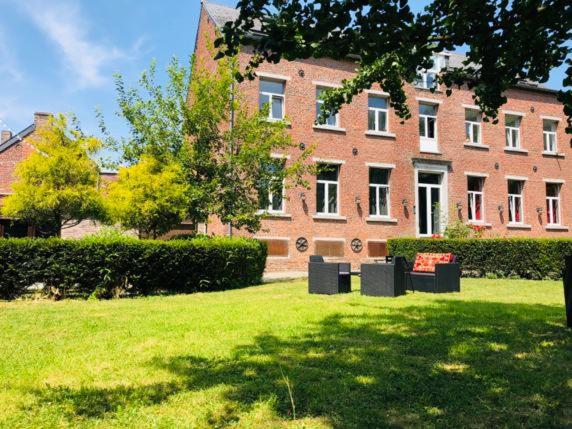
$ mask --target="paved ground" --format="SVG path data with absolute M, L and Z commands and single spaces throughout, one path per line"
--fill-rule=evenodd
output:
M 307 277 L 307 271 L 283 271 L 279 272 L 269 272 L 264 274 L 263 279 L 264 282 L 271 282 L 285 280 L 302 278 Z

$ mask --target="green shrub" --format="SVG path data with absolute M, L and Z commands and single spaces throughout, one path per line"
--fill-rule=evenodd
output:
M 412 259 L 416 253 L 433 252 L 451 252 L 456 255 L 464 276 L 471 277 L 541 279 L 561 279 L 564 268 L 564 257 L 572 254 L 572 239 L 529 239 L 525 238 L 503 239 L 430 239 L 396 238 L 388 240 L 388 250 L 391 255 L 400 255 Z
M 32 286 L 40 284 L 44 286 L 42 290 L 57 296 L 103 297 L 108 298 L 119 294 L 144 295 L 162 293 L 208 291 L 238 288 L 259 283 L 262 277 L 267 251 L 265 244 L 252 239 L 198 238 L 193 240 L 163 241 L 139 240 L 128 237 L 103 238 L 90 237 L 81 240 L 43 239 L 0 239 L 0 298 L 9 299 L 25 294 Z

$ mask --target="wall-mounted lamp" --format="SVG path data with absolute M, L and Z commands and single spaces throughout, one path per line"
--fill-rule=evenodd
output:
M 356 206 L 357 204 L 358 206 L 361 204 L 361 200 L 360 196 L 356 196 L 355 199 Z
M 541 207 L 537 207 L 536 210 L 536 211 L 540 216 L 543 212 L 543 208 Z
M 353 148 L 352 150 L 352 154 L 355 156 L 359 155 L 357 154 L 359 153 L 357 148 Z
M 535 109 L 535 107 L 533 106 L 530 107 L 530 112 L 534 113 Z
M 504 208 L 503 204 L 499 204 L 497 208 L 500 214 L 501 213 L 504 211 Z
M 304 70 L 300 69 L 298 72 L 298 75 L 303 78 L 305 75 L 305 74 Z
M 403 207 L 407 207 L 408 205 L 408 201 L 407 199 L 403 199 L 401 202 L 401 203 Z
M 456 206 L 457 210 L 461 210 L 462 208 L 462 204 L 463 206 L 462 202 L 458 201 L 456 204 Z
M 535 174 L 538 170 L 538 168 L 535 164 L 535 166 L 533 166 L 533 172 L 535 172 Z
M 299 145 L 300 150 L 304 150 L 306 147 L 305 143 L 301 142 Z
M 300 200 L 303 202 L 307 201 L 306 200 L 306 196 L 304 192 L 301 192 L 299 195 Z
M 494 167 L 497 171 L 500 167 L 500 165 L 497 161 L 494 165 Z

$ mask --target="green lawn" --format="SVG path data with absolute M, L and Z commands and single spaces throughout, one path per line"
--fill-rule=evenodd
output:
M 104 301 L 28 301 L 0 303 L 0 426 L 9 428 L 26 427 L 312 427 L 562 427 L 572 425 L 572 331 L 565 328 L 562 285 L 558 282 L 545 282 L 464 279 L 461 294 L 434 295 L 417 293 L 397 298 L 365 298 L 357 292 L 341 296 L 308 296 L 305 281 L 277 283 L 228 292 Z M 285 380 L 289 380 L 292 400 Z

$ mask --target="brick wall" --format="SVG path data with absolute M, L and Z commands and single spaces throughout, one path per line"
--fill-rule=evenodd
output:
M 508 101 L 500 113 L 499 124 L 482 123 L 482 143 L 489 147 L 479 148 L 465 146 L 465 105 L 473 105 L 472 94 L 467 88 L 455 90 L 449 98 L 440 92 L 434 93 L 408 85 L 406 89 L 409 104 L 413 117 L 404 123 L 389 109 L 389 131 L 394 137 L 366 136 L 368 95 L 362 93 L 340 111 L 340 126 L 344 131 L 327 131 L 314 128 L 316 82 L 336 84 L 355 75 L 355 66 L 352 62 L 323 59 L 312 59 L 261 65 L 259 72 L 285 76 L 285 110 L 293 140 L 296 144 L 315 145 L 314 158 L 341 161 L 339 182 L 340 208 L 339 219 L 316 219 L 315 178 L 309 178 L 312 189 L 291 189 L 286 192 L 285 216 L 266 219 L 257 237 L 288 240 L 288 257 L 269 258 L 268 270 L 294 270 L 304 268 L 309 255 L 313 253 L 315 239 L 343 240 L 344 258 L 355 265 L 367 260 L 367 243 L 372 240 L 381 241 L 398 236 L 415 236 L 417 232 L 416 180 L 414 163 L 421 161 L 428 165 L 436 163 L 446 167 L 446 181 L 443 191 L 448 194 L 444 208 L 449 218 L 467 220 L 467 171 L 485 174 L 484 196 L 486 235 L 491 236 L 572 237 L 568 227 L 572 219 L 572 177 L 570 140 L 564 131 L 565 118 L 554 94 L 529 89 L 513 89 L 507 92 Z M 368 221 L 369 163 L 393 164 L 390 182 L 390 221 Z M 419 97 L 438 103 L 437 126 L 439 154 L 421 153 L 420 148 L 418 122 Z M 524 226 L 517 228 L 508 226 L 507 191 L 507 176 L 521 176 L 527 179 L 524 188 Z M 562 228 L 549 230 L 546 226 L 545 179 L 561 179 Z M 522 112 L 521 137 L 522 147 L 529 152 L 506 152 L 505 147 L 504 111 Z M 557 134 L 560 156 L 543 156 L 543 116 L 560 118 Z M 198 34 L 196 53 L 209 67 L 215 66 L 205 46 L 206 38 L 213 40 L 215 36 L 214 25 L 203 10 Z M 257 109 L 259 97 L 259 84 L 258 80 L 240 84 L 249 106 Z M 226 226 L 212 218 L 207 231 L 212 234 L 227 234 Z M 296 251 L 295 242 L 300 237 L 306 238 L 310 245 L 306 252 Z M 361 252 L 353 252 L 350 243 L 357 238 L 364 244 Z M 250 58 L 247 48 L 239 56 L 242 65 Z M 290 154 L 293 159 L 301 152 L 295 148 Z M 304 202 L 300 197 L 302 191 L 306 197 Z M 541 216 L 537 212 L 538 207 L 543 209 Z M 503 204 L 502 214 L 497 208 Z

